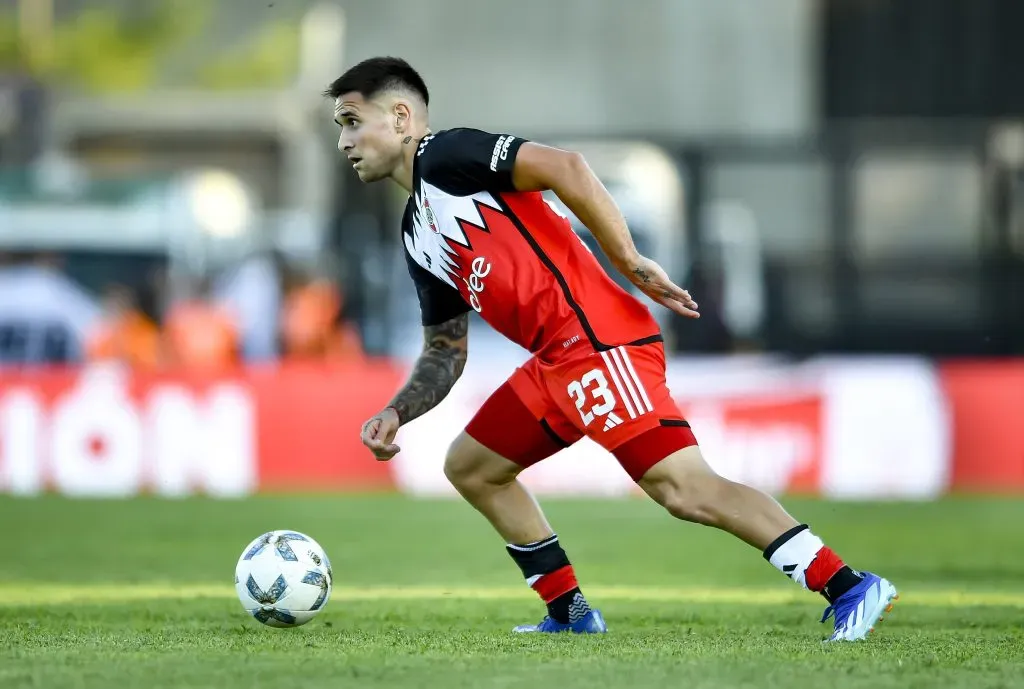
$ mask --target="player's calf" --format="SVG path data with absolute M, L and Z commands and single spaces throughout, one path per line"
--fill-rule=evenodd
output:
M 495 453 L 464 432 L 453 443 L 446 458 L 445 475 L 463 497 L 488 519 L 505 541 L 507 551 L 520 569 L 528 584 L 547 606 L 548 616 L 541 624 L 518 627 L 516 631 L 556 632 L 561 631 L 587 632 L 604 631 L 604 623 L 597 611 L 593 611 L 580 590 L 573 567 L 536 501 L 517 479 L 522 467 Z
M 656 464 L 641 477 L 638 483 L 652 498 L 677 518 L 721 529 L 730 532 L 761 551 L 782 533 L 798 524 L 774 499 L 762 492 L 719 476 L 705 461 L 698 446 L 690 446 L 677 451 Z
M 771 497 L 763 492 L 721 477 L 704 461 L 696 445 L 677 451 L 654 466 L 641 477 L 638 484 L 675 517 L 725 530 L 762 551 L 765 558 L 780 571 L 805 588 L 822 594 L 833 607 L 845 612 L 845 616 L 837 615 L 837 631 L 843 617 L 843 629 L 855 629 L 857 633 L 836 631 L 843 638 L 859 638 L 880 616 L 896 592 L 890 583 L 875 576 L 870 582 L 862 574 L 853 570 L 805 524 L 800 524 Z M 876 617 L 857 618 L 856 626 L 848 610 L 851 600 L 855 602 L 866 596 L 879 603 Z
M 453 443 L 447 455 L 444 467 L 445 475 L 460 494 L 487 519 L 507 543 L 529 543 L 539 541 L 551 535 L 552 530 L 535 500 L 516 478 L 523 468 L 492 451 L 464 432 Z

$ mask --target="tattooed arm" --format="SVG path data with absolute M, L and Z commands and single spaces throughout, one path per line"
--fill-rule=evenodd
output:
M 362 439 L 378 460 L 389 460 L 401 450 L 393 442 L 399 427 L 417 418 L 437 406 L 449 392 L 461 375 L 466 363 L 468 352 L 468 313 L 463 313 L 443 323 L 424 327 L 424 348 L 416 362 L 408 382 L 395 396 L 385 409 L 363 424 Z
M 466 363 L 468 352 L 468 314 L 462 314 L 442 324 L 424 327 L 424 348 L 418 359 L 408 382 L 397 394 L 388 406 L 396 411 L 402 425 L 406 424 L 438 405 L 448 393 L 461 375 Z

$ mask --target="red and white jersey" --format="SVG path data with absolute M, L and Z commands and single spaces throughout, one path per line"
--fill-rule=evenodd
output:
M 516 192 L 512 179 L 513 162 L 524 139 L 462 128 L 443 131 L 425 138 L 419 146 L 414 165 L 414 190 L 403 219 L 403 238 L 409 270 L 416 285 L 424 325 L 436 325 L 473 309 L 499 332 L 544 360 L 555 361 L 585 346 L 603 352 L 620 345 L 656 342 L 662 339 L 659 326 L 645 305 L 617 285 L 607 274 L 564 217 L 537 192 Z

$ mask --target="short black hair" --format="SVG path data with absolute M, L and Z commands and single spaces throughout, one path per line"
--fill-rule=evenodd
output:
M 421 98 L 425 104 L 429 105 L 429 94 L 425 83 L 419 74 L 404 59 L 393 57 L 375 57 L 363 61 L 347 70 L 343 75 L 331 83 L 323 93 L 326 97 L 337 98 L 346 93 L 358 92 L 367 100 L 386 90 L 397 88 L 405 88 L 413 91 Z

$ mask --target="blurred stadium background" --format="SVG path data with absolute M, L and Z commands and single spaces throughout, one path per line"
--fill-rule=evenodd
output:
M 48 488 L 79 494 L 212 491 L 236 494 L 286 487 L 344 488 L 399 484 L 408 490 L 446 490 L 437 464 L 459 424 L 523 357 L 480 322 L 474 330 L 470 373 L 439 412 L 408 428 L 405 458 L 390 470 L 368 462 L 354 431 L 391 393 L 420 344 L 415 302 L 396 239 L 402 199 L 395 187 L 360 185 L 335 152 L 330 108 L 319 91 L 348 64 L 376 53 L 399 53 L 422 70 L 434 95 L 433 124 L 507 131 L 584 151 L 621 203 L 640 245 L 700 298 L 705 318 L 695 324 L 654 309 L 668 333 L 675 390 L 721 470 L 778 490 L 865 496 L 933 496 L 958 488 L 1024 488 L 1024 92 L 1013 87 L 1024 52 L 1012 29 L 1024 15 L 1016 2 L 934 2 L 645 0 L 645 11 L 605 2 L 433 3 L 198 3 L 7 0 L 0 5 L 0 166 L 0 405 L 3 491 L 29 495 Z M 535 473 L 553 490 L 571 490 L 578 459 L 590 466 L 596 448 L 590 444 Z M 629 490 L 614 465 L 599 457 L 590 489 Z M 104 394 L 123 395 L 126 405 L 98 404 Z
M 619 4 L 602 0 L 372 0 L 0 0 L 0 490 L 5 521 L 65 513 L 40 538 L 61 544 L 112 509 L 106 501 L 72 504 L 61 497 L 147 499 L 124 501 L 132 520 L 168 514 L 167 496 L 222 499 L 324 493 L 365 506 L 365 491 L 399 493 L 381 500 L 453 495 L 441 472 L 444 449 L 479 404 L 525 356 L 479 322 L 474 323 L 469 369 L 447 401 L 399 435 L 403 453 L 388 465 L 374 462 L 358 442 L 359 425 L 392 395 L 420 346 L 417 307 L 397 238 L 403 197 L 395 187 L 361 185 L 336 152 L 331 106 L 319 92 L 348 65 L 375 54 L 400 54 L 420 70 L 431 90 L 433 127 L 472 126 L 579 149 L 615 194 L 641 247 L 695 295 L 704 315 L 694 323 L 658 311 L 671 354 L 669 382 L 717 470 L 786 498 L 801 495 L 824 518 L 848 500 L 927 502 L 920 539 L 944 504 L 969 523 L 1001 494 L 1024 495 L 1024 43 L 1024 5 L 1018 0 L 650 0 Z M 635 490 L 608 455 L 585 442 L 527 473 L 526 481 L 542 494 L 603 499 L 629 496 Z M 238 547 L 265 528 L 303 528 L 302 497 L 291 501 L 298 524 L 238 524 Z M 54 553 L 0 571 L 9 582 L 46 580 L 36 569 Z M 322 523 L 309 529 L 330 549 L 348 543 Z M 1024 571 L 1007 560 L 995 583 L 1020 585 Z M 967 506 L 947 500 L 951 493 L 982 494 Z M 441 510 L 459 521 L 477 517 Z

